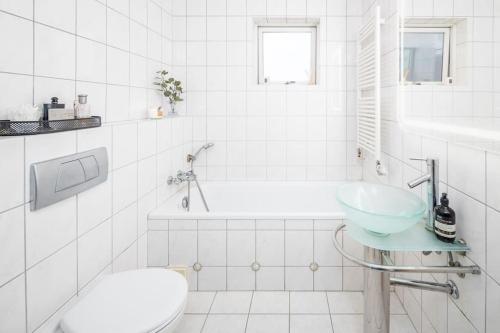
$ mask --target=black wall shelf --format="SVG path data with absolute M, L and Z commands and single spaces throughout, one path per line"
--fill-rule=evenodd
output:
M 0 136 L 14 136 L 33 135 L 53 133 L 67 131 L 99 127 L 101 126 L 101 116 L 94 116 L 90 118 L 71 119 L 65 120 L 41 121 L 16 121 L 0 120 Z

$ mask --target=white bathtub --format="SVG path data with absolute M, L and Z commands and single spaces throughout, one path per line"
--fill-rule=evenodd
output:
M 191 189 L 191 209 L 189 213 L 181 207 L 182 198 L 187 195 L 185 190 L 172 198 L 165 204 L 149 214 L 149 219 L 170 219 L 179 218 L 202 219 L 242 219 L 246 218 L 273 219 L 342 219 L 344 215 L 336 200 L 336 189 L 342 182 L 210 182 L 201 184 L 210 212 L 206 212 L 201 200 L 198 190 L 194 184 Z
M 180 206 L 186 191 L 174 196 L 166 204 L 149 213 L 148 230 L 148 264 L 153 267 L 174 266 L 187 266 L 190 272 L 189 277 L 190 290 L 362 290 L 363 273 L 361 268 L 343 259 L 332 244 L 332 231 L 345 218 L 335 199 L 336 192 L 339 182 L 295 182 L 291 183 L 271 182 L 210 182 L 201 185 L 211 212 L 205 211 L 196 188 L 192 188 L 192 207 L 189 213 Z M 350 251 L 362 255 L 362 249 L 344 236 L 344 245 L 349 247 Z

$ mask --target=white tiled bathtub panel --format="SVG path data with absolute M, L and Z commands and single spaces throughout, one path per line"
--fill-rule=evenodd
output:
M 339 290 L 361 290 L 363 285 L 363 269 L 344 259 L 333 246 L 332 237 L 334 228 L 340 224 L 343 220 L 266 220 L 262 219 L 220 220 L 201 220 L 177 219 L 175 220 L 149 220 L 148 241 L 148 265 L 155 267 L 178 266 L 187 266 L 189 271 L 190 289 L 202 291 L 217 290 Z M 362 254 L 361 246 L 341 235 L 343 243 L 352 248 L 353 253 Z M 201 270 L 196 271 L 192 268 L 196 264 L 201 264 Z M 256 271 L 252 270 L 252 263 L 260 266 Z M 318 264 L 317 270 L 311 269 L 311 264 Z

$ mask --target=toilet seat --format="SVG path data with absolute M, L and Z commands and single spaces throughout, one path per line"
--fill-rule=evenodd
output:
M 187 283 L 184 277 L 178 273 L 165 269 L 143 269 L 113 274 L 106 277 L 71 309 L 66 313 L 61 321 L 60 326 L 64 333 L 154 333 L 163 329 L 183 314 L 187 296 Z

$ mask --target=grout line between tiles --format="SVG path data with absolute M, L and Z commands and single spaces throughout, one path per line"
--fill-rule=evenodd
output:
M 201 332 L 203 332 L 204 329 L 210 313 L 213 305 L 215 301 L 216 295 L 217 297 L 217 292 L 215 292 L 211 302 L 210 306 L 206 315 L 205 320 L 202 326 Z
M 62 309 L 69 303 L 70 303 L 73 298 L 79 296 L 75 293 L 74 293 L 66 300 L 53 312 L 46 318 L 35 328 L 32 330 L 31 331 L 31 332 L 35 332 L 36 331 L 40 328 L 52 318 Z M 27 327 L 28 331 L 30 330 Z
M 23 221 L 24 227 L 23 234 L 24 240 L 23 238 L 24 244 L 23 248 L 24 254 L 24 273 L 23 271 L 24 277 L 24 303 L 25 301 L 24 307 L 25 311 L 24 315 L 25 323 L 25 327 L 26 333 L 28 330 L 28 313 L 29 315 L 28 306 L 28 292 L 27 269 L 27 246 L 26 248 L 27 240 L 27 225 L 26 206 L 23 209 Z M 23 194 L 24 200 L 26 197 L 26 154 L 26 139 L 24 136 L 23 141 Z
M 330 317 L 330 321 L 332 330 L 332 333 L 334 329 L 333 326 L 333 304 L 330 305 L 330 301 L 328 297 L 328 292 L 325 292 L 326 302 L 327 300 L 328 309 Z
M 288 293 L 288 327 L 290 333 L 291 327 L 291 299 L 290 292 L 286 292 Z
M 79 193 L 75 197 L 75 208 L 76 212 L 75 217 L 75 241 L 76 251 L 75 255 L 76 281 L 76 292 L 77 298 L 80 290 L 79 287 L 79 240 L 78 236 L 79 232 L 79 204 L 78 206 L 79 198 Z M 78 46 L 76 34 L 77 33 L 78 19 L 77 11 L 78 7 L 78 2 L 79 0 L 75 0 L 75 7 L 74 12 L 75 22 L 74 27 L 75 35 L 74 42 L 75 52 L 74 59 L 75 63 L 74 74 L 74 99 L 76 99 L 77 91 L 77 80 L 76 82 L 77 74 Z M 75 132 L 75 152 L 78 152 L 78 144 L 79 146 L 78 138 L 78 134 L 79 133 Z
M 252 305 L 253 301 L 254 293 L 254 291 L 252 291 L 251 299 L 250 300 L 250 304 L 248 310 L 247 316 L 246 319 L 245 328 L 245 332 L 247 331 L 249 319 Z
M 5 213 L 11 212 L 17 209 L 21 208 L 25 209 L 22 207 L 26 206 L 30 204 L 30 201 L 28 201 L 9 208 L 3 211 L 0 211 L 0 215 L 4 214 Z M 23 194 L 25 197 L 25 189 L 23 189 Z M 25 145 L 25 141 L 23 138 L 23 146 Z M 23 186 L 24 184 L 25 183 L 23 179 Z M 26 174 L 23 174 L 23 178 L 24 176 Z M 24 163 L 24 159 L 23 157 L 23 161 Z M 25 166 L 22 167 L 25 168 Z

